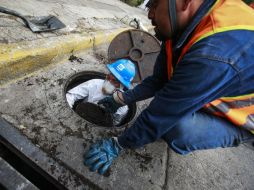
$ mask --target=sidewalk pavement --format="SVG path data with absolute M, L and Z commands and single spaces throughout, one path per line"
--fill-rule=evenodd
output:
M 78 0 L 71 2 L 67 0 L 48 1 L 30 0 L 25 0 L 21 2 L 17 0 L 7 1 L 9 0 L 0 0 L 0 5 L 7 8 L 12 9 L 26 16 L 39 16 L 56 15 L 66 26 L 66 28 L 52 32 L 40 33 L 32 33 L 24 24 L 21 20 L 16 17 L 9 15 L 0 13 L 0 85 L 7 81 L 17 78 L 37 70 L 55 61 L 59 61 L 65 54 L 70 54 L 90 48 L 102 44 L 108 43 L 119 33 L 130 28 L 129 23 L 131 19 L 136 18 L 140 19 L 145 26 L 150 26 L 150 22 L 147 18 L 146 13 L 144 10 L 128 6 L 120 1 L 109 0 L 103 1 Z
M 91 143 L 99 139 L 118 135 L 122 130 L 108 130 L 95 126 L 77 116 L 67 105 L 65 98 L 64 89 L 69 77 L 81 71 L 89 71 L 106 72 L 105 65 L 101 64 L 107 53 L 105 47 L 101 48 L 99 45 L 109 42 L 117 32 L 128 28 L 128 21 L 123 21 L 126 15 L 140 18 L 146 26 L 150 24 L 146 17 L 146 13 L 141 10 L 127 6 L 119 1 L 110 0 L 104 1 L 78 0 L 71 2 L 64 0 L 44 0 L 38 1 L 34 0 L 14 1 L 0 0 L 1 5 L 18 11 L 23 14 L 28 15 L 42 16 L 50 14 L 54 14 L 67 25 L 67 28 L 51 33 L 34 34 L 11 16 L 0 15 L 0 82 L 5 85 L 0 86 L 0 117 L 3 118 L 16 128 L 38 148 L 42 150 L 58 164 L 54 165 L 46 159 L 41 159 L 40 165 L 47 165 L 47 171 L 53 175 L 62 175 L 58 179 L 60 183 L 65 184 L 71 179 L 60 168 L 59 164 L 66 169 L 76 181 L 76 184 L 72 184 L 76 189 L 117 190 L 176 190 L 180 189 L 187 190 L 205 189 L 252 190 L 254 186 L 254 151 L 245 145 L 234 148 L 221 148 L 214 150 L 198 151 L 185 156 L 181 156 L 168 149 L 167 144 L 161 141 L 150 144 L 138 150 L 127 150 L 112 164 L 110 175 L 105 177 L 89 171 L 83 164 L 83 155 Z M 82 54 L 82 61 L 65 61 L 58 62 L 65 53 L 69 55 L 76 51 Z M 41 70 L 34 75 L 26 75 L 23 79 L 13 80 L 7 84 L 6 82 L 17 77 L 21 77 L 38 69 Z M 147 102 L 139 102 L 137 116 L 146 106 Z M 21 146 L 20 151 L 24 150 L 26 146 Z M 51 67 L 44 67 L 50 63 Z

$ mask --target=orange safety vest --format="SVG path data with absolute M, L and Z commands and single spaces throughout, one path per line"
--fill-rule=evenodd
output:
M 254 10 L 254 2 L 249 5 L 249 6 L 253 8 Z
M 177 64 L 179 63 L 182 58 L 191 47 L 192 45 L 205 38 L 214 35 L 214 34 L 234 30 L 239 30 L 241 29 L 254 31 L 254 11 L 244 3 L 240 0 L 218 0 L 215 4 L 207 14 L 201 21 L 198 25 L 193 33 L 191 38 L 184 47 L 178 59 Z M 227 119 L 236 125 L 244 128 L 251 131 L 254 135 L 254 93 L 246 95 L 234 97 L 223 97 L 209 103 L 204 106 L 204 109 L 209 112 L 218 116 L 223 117 Z M 166 43 L 167 61 L 168 76 L 169 80 L 173 73 L 172 56 L 172 43 L 169 39 Z M 237 8 L 237 17 L 231 15 L 236 15 L 236 6 Z

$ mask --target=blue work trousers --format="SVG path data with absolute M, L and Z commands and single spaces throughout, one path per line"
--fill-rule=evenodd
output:
M 225 119 L 200 111 L 184 117 L 171 129 L 162 137 L 174 151 L 180 154 L 184 155 L 196 150 L 209 149 L 220 147 L 232 147 L 237 146 L 242 143 L 250 141 L 254 141 L 254 134 L 246 130 L 240 128 L 231 123 Z

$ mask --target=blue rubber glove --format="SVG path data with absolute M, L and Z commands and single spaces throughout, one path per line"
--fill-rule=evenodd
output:
M 113 160 L 118 157 L 122 149 L 119 144 L 118 145 L 117 139 L 111 138 L 109 139 L 100 140 L 99 142 L 98 142 L 92 145 L 88 151 L 85 155 L 85 157 L 84 164 L 89 167 L 91 171 L 95 171 L 98 170 L 98 173 L 102 175 L 103 174 L 108 170 L 111 165 Z
M 115 113 L 118 109 L 119 108 L 123 106 L 122 104 L 116 102 L 114 99 L 113 95 L 106 97 L 98 102 L 98 105 L 102 104 L 106 111 L 111 113 Z

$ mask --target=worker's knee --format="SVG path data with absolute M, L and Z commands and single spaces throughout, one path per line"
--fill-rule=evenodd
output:
M 198 150 L 208 149 L 220 147 L 230 147 L 239 145 L 241 143 L 253 138 L 253 134 L 247 131 L 239 129 L 231 123 L 218 117 L 201 112 L 196 112 L 196 113 L 184 117 L 171 129 L 165 134 L 162 137 L 174 151 L 180 154 L 187 154 L 193 151 Z
M 190 135 L 187 124 L 188 122 L 188 118 L 183 118 L 182 120 L 178 122 L 176 126 L 175 126 L 168 132 L 162 137 L 174 151 L 180 154 L 185 154 L 189 153 L 188 149 L 190 142 L 191 144 L 190 139 L 188 136 Z
M 162 137 L 174 151 L 180 154 L 184 155 L 198 149 L 198 142 L 202 141 L 202 138 L 205 138 L 203 134 L 204 134 L 202 130 L 201 132 L 198 128 L 195 128 L 195 119 L 192 117 L 196 117 L 192 115 L 191 116 L 187 116 L 183 118 L 169 131 Z

